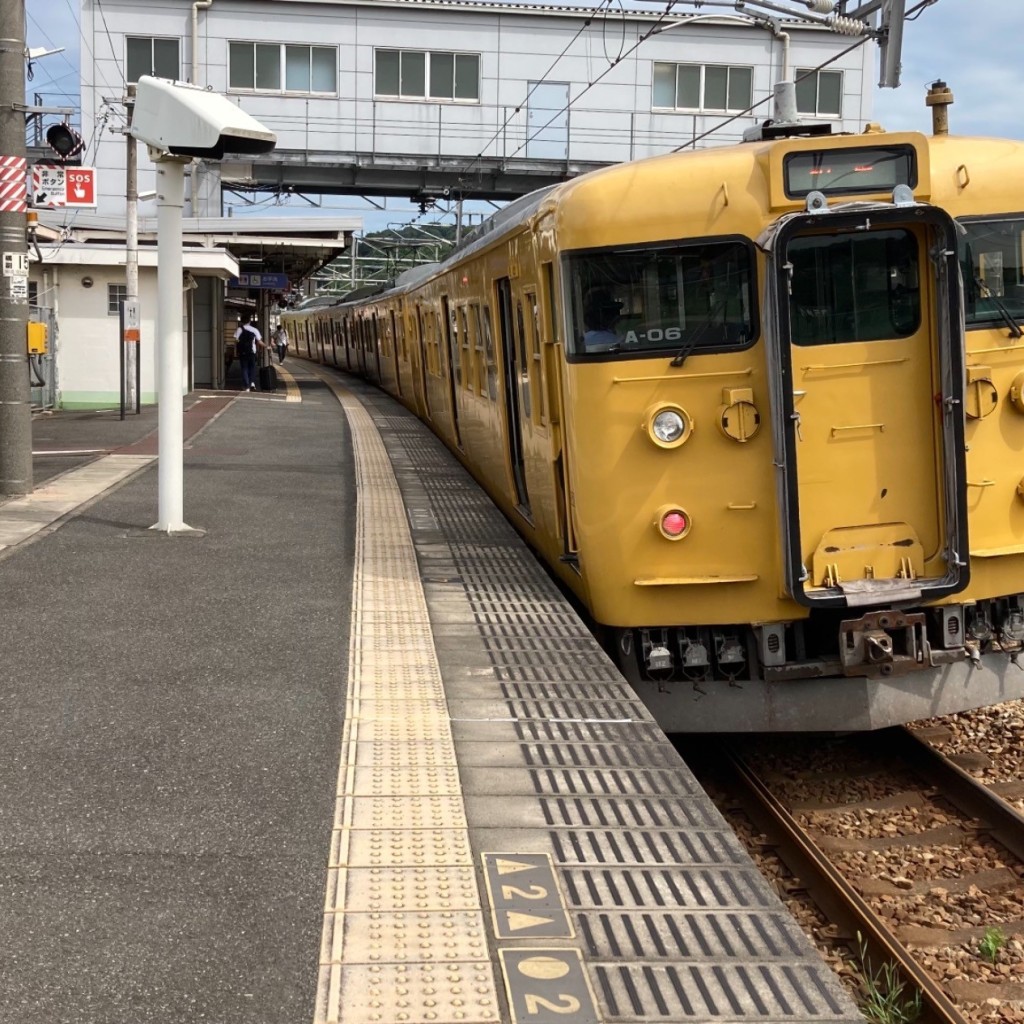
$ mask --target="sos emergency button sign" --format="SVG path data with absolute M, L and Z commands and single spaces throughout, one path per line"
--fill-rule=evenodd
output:
M 79 207 L 92 208 L 96 207 L 96 169 L 92 167 L 68 166 L 53 164 L 38 163 L 32 166 L 32 205 L 36 207 L 50 208 Z

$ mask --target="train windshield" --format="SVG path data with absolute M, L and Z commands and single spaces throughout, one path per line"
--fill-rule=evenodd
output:
M 960 260 L 964 286 L 966 323 L 968 327 L 987 327 L 1016 324 L 1024 326 L 1024 217 L 988 221 L 971 221 L 961 223 L 966 233 L 960 238 Z
M 566 277 L 572 324 L 570 335 L 573 353 L 581 355 L 618 353 L 627 357 L 687 349 L 695 354 L 743 348 L 756 338 L 755 272 L 752 247 L 748 243 L 731 241 L 694 244 L 680 244 L 606 250 L 566 257 Z

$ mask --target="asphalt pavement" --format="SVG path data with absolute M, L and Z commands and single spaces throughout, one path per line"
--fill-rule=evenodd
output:
M 157 467 L 153 460 L 27 538 L 0 549 L 0 750 L 0 1022 L 14 1024 L 217 1021 L 270 1023 L 312 1020 L 347 664 L 356 493 L 346 417 L 328 389 L 298 368 L 288 394 L 190 396 L 192 428 L 186 430 L 184 510 L 194 535 L 170 536 L 149 530 L 157 512 Z M 155 409 L 122 422 L 117 413 L 58 413 L 34 421 L 35 481 L 41 494 L 122 453 L 155 451 Z M 0 503 L 0 519 L 25 517 L 29 501 Z

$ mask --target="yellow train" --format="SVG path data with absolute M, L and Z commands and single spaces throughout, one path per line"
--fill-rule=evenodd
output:
M 443 263 L 409 271 L 387 288 L 338 302 L 322 299 L 285 316 L 298 353 L 370 378 L 429 423 L 588 610 L 629 678 L 667 731 L 865 730 L 1024 696 L 1024 444 L 1024 143 L 881 131 L 871 125 L 864 134 L 831 137 L 794 135 L 617 165 L 526 196 L 498 213 Z

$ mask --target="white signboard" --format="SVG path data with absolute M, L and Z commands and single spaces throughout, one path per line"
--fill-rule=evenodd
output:
M 29 270 L 29 262 L 27 253 L 7 252 L 2 253 L 2 272 L 4 277 L 24 276 L 28 274 Z
M 92 167 L 68 166 L 53 164 L 36 163 L 32 168 L 32 205 L 37 208 L 96 207 L 96 170 Z

